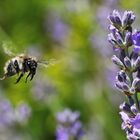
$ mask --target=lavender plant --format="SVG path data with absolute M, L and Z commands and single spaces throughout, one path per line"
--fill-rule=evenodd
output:
M 132 27 L 132 23 L 134 22 L 136 17 L 134 13 L 131 11 L 125 11 L 121 17 L 120 13 L 116 10 L 114 10 L 108 17 L 108 18 L 110 22 L 109 29 L 110 33 L 108 35 L 108 40 L 112 47 L 113 47 L 114 53 L 112 60 L 118 67 L 119 68 L 119 72 L 117 74 L 115 84 L 118 89 L 126 96 L 128 100 L 124 102 L 124 103 L 120 105 L 120 114 L 123 122 L 122 123 L 122 129 L 126 132 L 127 138 L 129 140 L 139 140 L 140 138 L 140 103 L 138 95 L 140 91 L 140 31 L 136 30 L 133 31 Z
M 62 112 L 60 112 L 58 113 L 56 119 L 57 117 L 58 124 L 56 132 L 56 139 L 59 140 L 81 140 L 79 139 L 83 136 L 84 132 L 82 125 L 82 124 L 79 120 L 80 115 L 79 112 L 73 112 L 69 109 L 66 109 Z
M 14 124 L 18 124 L 17 123 L 21 125 L 22 125 L 27 122 L 29 118 L 31 115 L 31 108 L 25 103 L 20 104 L 20 105 L 15 108 L 12 106 L 8 99 L 0 99 L 0 127 L 5 127 L 14 126 Z

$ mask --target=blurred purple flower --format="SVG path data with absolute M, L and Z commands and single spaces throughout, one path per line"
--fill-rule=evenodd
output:
M 14 111 L 12 107 L 12 106 L 9 101 L 5 99 L 1 99 L 0 102 L 0 126 L 4 126 L 11 125 L 12 124 L 14 120 L 14 116 L 12 115 L 14 115 Z
M 60 126 L 58 126 L 56 134 L 57 138 L 57 140 L 69 140 L 69 130 L 64 127 Z
M 43 78 L 41 80 L 40 78 L 38 79 L 34 82 L 34 84 L 32 88 L 32 95 L 34 99 L 39 101 L 43 101 L 47 100 L 50 95 L 54 95 L 52 94 L 55 93 L 55 87 L 53 83 L 52 83 L 50 79 L 48 80 L 47 80 Z
M 69 28 L 67 24 L 59 17 L 59 15 L 54 14 L 56 13 L 50 13 L 46 22 L 45 25 L 46 30 L 49 32 L 53 40 L 59 43 L 63 43 L 68 36 L 69 32 Z
M 113 68 L 107 68 L 106 71 L 105 75 L 106 75 L 107 82 L 111 88 L 116 90 L 115 83 L 116 76 L 118 69 L 115 67 L 111 67 Z
M 23 103 L 18 106 L 17 107 L 15 110 L 15 115 L 16 121 L 20 122 L 18 123 L 22 123 L 26 122 L 31 115 L 31 108 L 25 103 Z
M 11 126 L 15 124 L 17 122 L 21 124 L 22 124 L 26 121 L 27 121 L 30 116 L 31 112 L 31 110 L 29 106 L 25 103 L 20 105 L 15 108 L 13 108 L 13 107 L 9 101 L 8 99 L 1 99 L 0 102 L 0 127 L 6 127 Z
M 59 112 L 56 117 L 59 124 L 58 124 L 56 132 L 56 136 L 57 140 L 67 140 L 76 139 L 78 140 L 83 136 L 84 132 L 82 124 L 79 120 L 80 115 L 79 112 L 72 112 L 71 110 L 67 109 L 62 112 Z
M 113 51 L 110 49 L 105 49 L 107 48 L 103 46 L 107 46 L 108 44 L 105 38 L 106 35 L 105 34 L 101 32 L 100 34 L 98 31 L 98 33 L 92 34 L 89 39 L 90 42 L 93 49 L 99 52 L 103 57 L 107 57 L 111 55 Z M 99 36 L 96 35 L 98 34 Z
M 71 123 L 69 124 L 74 123 L 78 118 L 79 120 L 80 115 L 79 112 L 72 112 L 71 110 L 67 109 L 66 108 L 63 112 L 59 112 L 57 115 L 57 121 L 61 123 Z

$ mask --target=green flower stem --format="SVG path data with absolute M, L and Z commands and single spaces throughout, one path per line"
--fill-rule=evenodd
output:
M 138 96 L 138 95 L 137 91 L 134 95 L 136 104 L 137 109 L 140 111 L 140 106 Z

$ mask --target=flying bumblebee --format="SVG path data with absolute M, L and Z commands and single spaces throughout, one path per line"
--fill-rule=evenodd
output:
M 29 77 L 31 82 L 32 78 L 33 79 L 36 73 L 36 70 L 38 66 L 38 64 L 42 64 L 46 66 L 50 65 L 48 64 L 53 64 L 52 61 L 54 59 L 51 59 L 47 61 L 39 61 L 36 57 L 24 54 L 20 54 L 20 55 L 15 56 L 6 62 L 4 68 L 4 75 L 0 80 L 3 80 L 9 77 L 16 75 L 16 74 L 19 75 L 19 76 L 16 81 L 15 84 L 19 82 L 26 72 L 27 73 L 28 73 L 26 77 L 25 83 L 26 81 L 27 83 Z M 9 50 L 4 51 L 9 55 L 14 54 L 10 52 L 9 51 Z

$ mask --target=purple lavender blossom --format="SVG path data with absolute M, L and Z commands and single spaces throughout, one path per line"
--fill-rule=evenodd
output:
M 134 12 L 130 11 L 125 11 L 123 16 L 122 19 L 122 25 L 125 26 L 131 25 L 135 20 L 136 16 L 135 17 Z
M 106 78 L 108 82 L 110 87 L 114 90 L 115 89 L 116 90 L 115 84 L 116 74 L 118 70 L 117 68 L 112 66 L 111 68 L 107 68 L 106 72 L 105 75 L 106 73 Z
M 118 29 L 122 26 L 121 18 L 120 14 L 117 10 L 113 10 L 113 11 L 108 17 L 108 18 L 113 25 Z
M 22 123 L 26 122 L 31 115 L 31 108 L 25 103 L 23 103 L 18 106 L 17 107 L 15 110 L 15 118 L 17 122 Z
M 63 43 L 65 41 L 69 34 L 69 28 L 67 24 L 60 18 L 60 16 L 55 13 L 51 12 L 50 11 L 50 15 L 48 17 L 47 22 L 46 20 L 45 27 L 46 29 L 50 34 L 53 40 L 59 43 Z
M 12 106 L 9 101 L 5 99 L 1 99 L 0 102 L 0 126 L 4 126 L 11 125 L 12 124 L 14 120 L 14 116 L 12 115 L 14 115 L 14 111 L 12 107 Z
M 117 10 L 113 10 L 113 11 L 108 17 L 108 18 L 112 25 L 113 25 L 118 29 L 122 28 L 122 26 L 124 30 L 125 29 L 131 26 L 131 25 L 135 20 L 136 16 L 135 18 L 134 12 L 130 11 L 126 11 L 124 12 L 122 18 L 120 14 Z
M 111 59 L 112 59 L 112 62 L 118 66 L 118 67 L 123 69 L 124 67 L 124 65 L 122 61 L 115 55 L 113 55 Z
M 123 121 L 122 124 L 122 129 L 125 130 L 127 137 L 128 140 L 140 140 L 140 103 L 139 99 L 138 94 L 140 91 L 140 53 L 139 55 L 140 49 L 140 31 L 135 30 L 134 34 L 131 25 L 135 20 L 135 16 L 133 12 L 131 11 L 125 11 L 122 17 L 122 19 L 119 12 L 115 10 L 109 15 L 110 24 L 109 28 L 111 33 L 108 36 L 108 40 L 112 45 L 113 48 L 119 48 L 119 51 L 114 53 L 116 54 L 112 57 L 113 62 L 117 65 L 120 70 L 117 75 L 116 78 L 116 82 L 115 84 L 118 89 L 127 96 L 128 101 L 126 104 L 126 102 L 119 106 L 121 111 L 120 114 Z M 133 44 L 134 48 L 134 49 L 129 47 L 132 47 Z
M 122 125 L 122 129 L 126 131 L 127 136 L 128 140 L 136 140 L 140 139 L 140 114 L 137 109 L 135 104 L 131 106 L 126 103 L 123 103 L 123 105 L 120 105 L 121 112 L 120 113 L 121 117 L 123 121 Z
M 31 114 L 31 110 L 29 106 L 25 103 L 20 105 L 15 108 L 12 106 L 8 99 L 1 99 L 0 102 L 0 127 L 7 127 L 12 126 L 16 123 L 22 124 L 27 121 Z
M 140 52 L 140 31 L 136 30 L 135 30 L 134 34 L 132 36 L 133 43 L 134 47 L 134 51 L 138 53 Z
M 80 115 L 79 112 L 72 112 L 71 110 L 67 109 L 66 108 L 63 112 L 59 112 L 56 117 L 59 124 L 58 124 L 56 132 L 56 136 L 57 140 L 68 140 L 75 139 L 80 140 L 80 139 L 83 135 L 84 133 L 82 124 L 79 120 Z
M 125 44 L 125 46 L 129 46 L 127 47 L 132 46 L 133 42 L 132 38 L 132 34 L 129 30 L 127 33 L 126 31 L 126 35 L 124 40 Z

